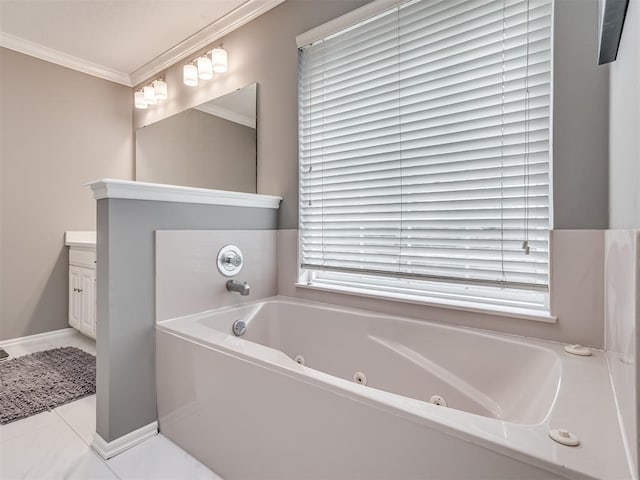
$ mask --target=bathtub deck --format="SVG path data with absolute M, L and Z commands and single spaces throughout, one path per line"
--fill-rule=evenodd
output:
M 272 438 L 273 430 L 289 430 L 287 435 L 305 437 L 307 433 L 288 423 L 304 423 L 304 415 L 292 421 L 286 412 L 298 409 L 298 402 L 305 405 L 309 411 L 322 417 L 322 411 L 348 411 L 350 416 L 363 418 L 353 420 L 353 428 L 380 424 L 382 435 L 397 435 L 397 441 L 414 436 L 416 443 L 422 438 L 431 438 L 435 444 L 425 444 L 434 465 L 448 455 L 446 451 L 439 456 L 437 443 L 455 439 L 459 449 L 470 448 L 469 455 L 478 454 L 477 447 L 495 462 L 506 458 L 535 470 L 526 474 L 535 477 L 538 468 L 557 478 L 598 478 L 625 479 L 630 477 L 605 355 L 603 351 L 594 351 L 592 357 L 577 357 L 565 353 L 561 344 L 496 334 L 490 336 L 513 343 L 518 342 L 547 350 L 557 357 L 561 366 L 561 380 L 550 413 L 538 423 L 516 423 L 437 406 L 425 402 L 364 386 L 298 364 L 282 352 L 229 334 L 230 329 L 216 330 L 208 319 L 216 315 L 226 315 L 231 322 L 244 307 L 227 308 L 158 323 L 158 355 L 160 428 L 175 435 L 174 441 L 180 445 L 184 436 L 206 436 L 208 442 L 217 440 L 205 433 L 198 433 L 198 422 L 214 422 L 215 428 L 225 432 L 225 442 L 233 445 L 235 424 L 211 409 L 257 410 L 250 415 L 251 437 L 265 437 L 263 442 L 287 442 L 287 438 Z M 566 428 L 581 439 L 579 447 L 567 447 L 550 440 L 548 433 L 551 428 Z M 452 457 L 443 467 L 443 473 L 455 479 L 459 461 Z M 277 297 L 261 302 L 309 303 Z M 360 441 L 372 441 L 372 449 L 383 447 L 372 440 L 375 429 Z M 265 417 L 282 415 L 280 423 L 273 419 L 261 420 L 258 413 L 261 409 Z M 345 439 L 351 432 L 338 423 L 335 427 Z M 356 409 L 331 398 L 355 400 Z M 224 476 L 227 465 L 209 465 Z M 323 429 L 323 421 L 309 420 L 314 428 Z M 167 357 L 184 359 L 181 365 L 166 361 Z M 425 322 L 425 328 L 453 328 Z M 182 446 L 206 463 L 205 459 L 190 450 L 199 446 Z M 469 355 L 468 362 L 482 362 L 482 358 Z M 236 438 L 238 445 L 246 443 L 246 438 Z M 259 404 L 250 401 L 256 395 L 260 396 Z M 268 422 L 254 430 L 252 424 Z M 389 423 L 390 418 L 400 419 L 398 424 Z M 317 452 L 318 457 L 326 457 L 327 452 Z M 227 365 L 227 370 L 220 369 L 221 361 Z M 187 379 L 181 372 L 192 371 Z M 372 411 L 384 413 L 377 418 Z M 188 392 L 185 398 L 176 392 Z M 523 475 L 514 469 L 513 476 Z M 289 409 L 280 410 L 284 402 Z M 312 457 L 306 465 L 315 464 Z M 360 447 L 350 444 L 355 452 Z M 276 383 L 270 386 L 267 377 Z M 516 363 L 519 358 L 507 358 Z M 261 445 L 258 438 L 255 449 Z

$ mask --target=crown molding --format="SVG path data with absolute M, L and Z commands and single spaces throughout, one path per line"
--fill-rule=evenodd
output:
M 204 113 L 219 117 L 226 120 L 255 129 L 256 127 L 256 119 L 248 116 L 243 115 L 228 109 L 215 105 L 211 105 L 206 103 L 193 108 Z
M 286 0 L 247 0 L 246 2 L 222 17 L 171 48 L 144 65 L 129 74 L 112 69 L 13 35 L 5 32 L 0 32 L 0 46 L 52 63 L 107 80 L 130 87 L 138 85 L 176 63 L 193 54 L 278 5 Z
M 245 3 L 168 50 L 141 67 L 130 73 L 130 85 L 136 86 L 187 57 L 194 54 L 205 47 L 285 1 L 286 0 L 247 0 Z
M 4 32 L 0 32 L 0 46 L 52 63 L 100 78 L 130 87 L 131 83 L 129 75 L 123 72 L 117 71 L 42 45 Z

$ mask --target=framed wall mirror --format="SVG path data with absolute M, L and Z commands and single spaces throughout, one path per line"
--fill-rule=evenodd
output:
M 258 85 L 254 83 L 235 91 L 136 130 L 136 181 L 245 192 L 256 193 L 257 131 L 256 105 Z

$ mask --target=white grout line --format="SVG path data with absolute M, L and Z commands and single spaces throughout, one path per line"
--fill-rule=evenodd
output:
M 91 454 L 100 460 L 109 470 L 116 478 L 122 480 L 122 478 L 111 468 L 110 464 L 97 454 L 93 449 L 90 444 L 85 441 L 85 440 L 73 427 L 58 411 L 58 406 L 51 411 L 58 416 L 71 431 L 75 435 L 88 447 Z M 75 402 L 68 402 L 71 404 Z
M 86 397 L 82 397 L 81 399 L 77 399 L 75 400 L 59 406 L 58 407 L 54 407 L 51 411 L 57 415 L 73 432 L 73 433 L 81 439 L 83 443 L 90 447 L 90 444 L 85 441 L 80 434 L 80 433 L 75 430 L 71 424 L 67 421 L 65 417 L 58 412 L 58 410 L 61 406 L 66 405 L 70 405 L 77 401 L 81 400 L 84 398 L 88 398 Z

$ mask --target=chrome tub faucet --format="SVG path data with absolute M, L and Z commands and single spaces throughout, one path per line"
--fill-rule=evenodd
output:
M 233 292 L 238 292 L 242 296 L 248 296 L 250 292 L 250 285 L 246 282 L 242 282 L 235 280 L 231 279 L 226 282 L 226 287 L 228 291 Z

